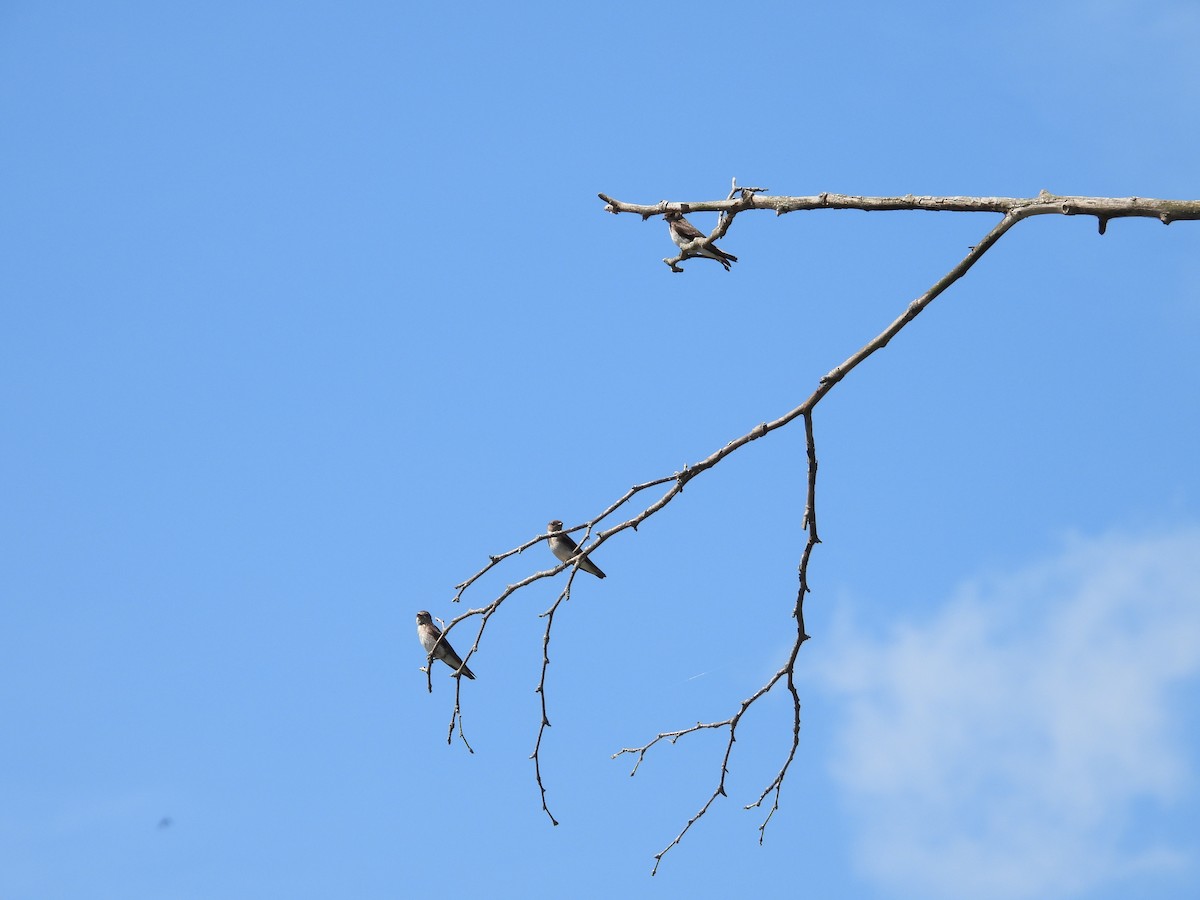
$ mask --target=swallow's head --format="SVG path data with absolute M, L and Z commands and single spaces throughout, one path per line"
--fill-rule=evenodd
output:
M 416 613 L 416 621 L 417 625 L 426 625 L 431 624 L 431 614 L 427 611 L 420 611 Z
M 552 534 L 561 531 L 563 527 L 563 521 L 555 519 L 549 522 L 547 531 Z

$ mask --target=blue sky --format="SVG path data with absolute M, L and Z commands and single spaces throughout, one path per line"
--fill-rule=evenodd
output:
M 810 9 L 792 3 L 587 5 L 8 3 L 0 7 L 4 265 L 0 267 L 0 540 L 0 897 L 24 898 L 398 897 L 452 890 L 475 897 L 712 895 L 798 888 L 817 897 L 1180 897 L 1199 877 L 1200 415 L 1198 225 L 1160 223 L 1044 217 L 1022 223 L 908 329 L 834 390 L 816 411 L 820 524 L 799 674 L 804 711 L 800 750 L 761 848 L 752 803 L 788 754 L 791 711 L 784 694 L 764 699 L 738 728 L 728 792 L 649 878 L 652 862 L 714 789 L 725 738 L 707 732 L 652 751 L 634 779 L 615 753 L 664 731 L 728 717 L 789 652 L 804 485 L 803 426 L 755 442 L 699 478 L 665 511 L 596 552 L 608 579 L 579 578 L 554 627 L 542 761 L 554 829 L 532 778 L 543 621 L 562 579 L 517 593 L 490 622 L 462 694 L 472 753 L 446 742 L 454 685 L 441 666 L 427 694 L 413 613 L 453 618 L 453 585 L 557 519 L 582 523 L 638 482 L 667 475 L 797 405 L 827 371 L 880 331 L 990 229 L 995 216 L 838 212 L 740 216 L 721 245 L 741 259 L 730 274 L 702 259 L 671 275 L 665 224 L 603 213 L 598 190 L 635 203 L 724 197 L 732 177 L 779 194 L 1196 196 L 1200 13 L 1193 3 L 922 4 Z M 489 574 L 465 599 L 473 607 L 553 560 L 541 544 Z

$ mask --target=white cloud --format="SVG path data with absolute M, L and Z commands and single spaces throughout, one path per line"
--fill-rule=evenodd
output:
M 818 674 L 845 712 L 834 771 L 860 827 L 857 855 L 866 873 L 900 894 L 1014 898 L 1071 895 L 1132 872 L 1190 864 L 1183 853 L 1138 830 L 1145 817 L 1178 804 L 1193 785 L 1195 757 L 1177 717 L 1181 683 L 1200 673 L 1200 529 L 1149 539 L 1076 539 L 1052 562 L 966 586 L 929 621 L 894 625 L 886 635 L 866 636 L 846 618 L 826 641 L 840 648 Z

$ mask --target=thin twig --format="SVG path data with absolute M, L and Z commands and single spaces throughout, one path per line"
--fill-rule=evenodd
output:
M 541 776 L 540 759 L 540 751 L 545 729 L 550 727 L 545 691 L 546 677 L 550 662 L 548 653 L 554 617 L 560 605 L 569 600 L 573 582 L 585 557 L 584 553 L 579 553 L 571 560 L 572 566 L 566 584 L 556 600 L 548 610 L 540 615 L 548 620 L 543 637 L 543 658 L 539 684 L 535 690 L 539 695 L 541 706 L 541 720 L 531 758 L 535 764 L 535 776 L 539 789 L 543 808 L 553 825 L 557 827 L 559 823 L 549 810 L 546 799 L 546 790 Z M 591 531 L 591 525 L 587 525 L 584 536 L 579 543 L 585 546 Z M 575 528 L 562 532 L 566 534 L 579 528 Z
M 489 557 L 488 564 L 464 581 L 454 586 L 457 592 L 451 602 L 458 603 L 467 588 L 502 561 L 548 539 L 549 534 L 543 532 L 515 548 Z M 563 533 L 569 533 L 595 524 L 605 518 L 640 492 L 652 487 L 675 480 L 675 474 L 632 486 L 626 493 L 596 517 L 584 524 L 567 530 Z M 551 574 L 556 574 L 566 566 L 558 568 Z
M 541 707 L 541 719 L 531 757 L 535 764 L 535 775 L 541 798 L 542 807 L 554 826 L 559 824 L 547 806 L 546 789 L 543 782 L 540 765 L 540 751 L 545 730 L 552 725 L 548 716 L 545 688 L 547 670 L 550 663 L 548 653 L 554 617 L 560 604 L 570 599 L 570 592 L 574 577 L 579 570 L 577 564 L 568 577 L 567 584 L 549 609 L 540 615 L 547 619 L 543 637 L 543 659 L 539 682 L 535 690 L 539 696 Z M 583 558 L 581 554 L 577 562 Z
M 807 574 L 812 551 L 815 545 L 820 542 L 817 530 L 815 497 L 818 466 L 811 411 L 805 415 L 807 463 L 808 478 L 805 511 L 802 523 L 808 534 L 798 569 L 799 586 L 793 615 L 796 619 L 797 636 L 787 666 L 787 686 L 793 702 L 793 727 L 792 742 L 787 758 L 773 781 L 765 788 L 756 802 L 746 805 L 744 809 L 760 807 L 768 794 L 774 791 L 774 797 L 771 809 L 759 827 L 759 844 L 763 843 L 766 828 L 774 814 L 778 810 L 783 782 L 798 750 L 801 720 L 801 703 L 794 679 L 794 666 L 801 646 L 809 637 L 804 629 L 803 607 L 805 596 L 810 591 Z
M 470 753 L 474 754 L 474 750 L 466 739 L 463 727 L 463 717 L 461 709 L 461 695 L 462 677 L 455 677 L 455 700 L 454 707 L 448 730 L 447 740 L 448 746 L 452 742 L 456 721 L 458 726 L 458 733 L 460 738 Z

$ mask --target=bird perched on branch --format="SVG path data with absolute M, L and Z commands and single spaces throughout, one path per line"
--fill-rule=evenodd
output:
M 550 536 L 548 543 L 555 557 L 564 562 L 573 561 L 579 553 L 578 545 L 570 536 L 562 533 L 563 524 L 561 520 L 553 520 L 548 525 L 548 532 Z M 579 568 L 601 579 L 606 577 L 605 573 L 596 566 L 585 554 L 579 564 Z
M 432 650 L 434 659 L 440 659 L 453 669 L 456 677 L 461 674 L 473 680 L 476 678 L 469 668 L 465 666 L 462 659 L 455 651 L 448 641 L 444 639 L 438 644 L 438 639 L 442 633 L 438 626 L 433 624 L 431 614 L 427 611 L 420 611 L 416 614 L 417 634 L 420 642 L 428 655 Z
M 722 251 L 713 244 L 705 244 L 692 243 L 708 237 L 693 225 L 680 212 L 670 211 L 663 215 L 668 224 L 671 239 L 681 250 L 688 254 L 713 259 L 721 263 L 727 272 L 731 269 L 731 263 L 737 262 L 737 257 Z

